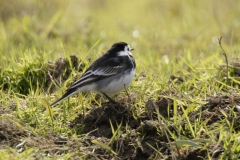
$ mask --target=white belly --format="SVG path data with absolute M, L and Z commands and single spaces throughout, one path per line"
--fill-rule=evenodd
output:
M 133 69 L 131 73 L 124 76 L 125 77 L 121 77 L 118 79 L 114 79 L 108 83 L 106 83 L 106 85 L 101 87 L 99 91 L 104 93 L 108 95 L 113 95 L 118 93 L 130 85 L 133 79 L 135 74 L 135 70 L 134 71 Z

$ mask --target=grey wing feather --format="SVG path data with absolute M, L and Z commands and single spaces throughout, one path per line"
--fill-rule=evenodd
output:
M 113 67 L 108 67 L 96 69 L 96 70 L 92 72 L 93 75 L 104 76 L 110 76 L 118 73 L 121 72 L 122 68 L 122 66 L 117 66 Z
M 91 81 L 92 81 L 98 77 L 93 77 L 92 74 L 92 70 L 88 70 L 88 71 L 84 73 L 80 79 L 73 83 L 71 87 L 68 89 L 71 89 L 81 85 L 85 83 L 87 83 Z
M 85 72 L 83 76 L 72 85 L 69 89 L 70 89 L 83 85 L 81 84 L 86 84 L 90 82 L 92 82 L 98 79 L 103 77 L 108 76 L 114 75 L 120 72 L 121 72 L 122 66 L 117 66 L 113 67 L 99 68 L 97 68 L 97 69 L 93 71 L 94 70 L 89 70 L 86 72 Z

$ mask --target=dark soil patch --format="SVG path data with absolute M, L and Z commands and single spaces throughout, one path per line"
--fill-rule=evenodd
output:
M 122 135 L 116 137 L 114 142 L 112 143 L 112 147 L 117 154 L 120 159 L 145 159 L 157 156 L 156 152 L 153 148 L 159 147 L 159 150 L 164 152 L 169 153 L 169 147 L 167 144 L 165 135 L 159 134 L 159 122 L 151 120 L 146 120 L 147 116 L 143 116 L 138 119 L 135 119 L 132 113 L 132 109 L 128 108 L 125 104 L 116 105 L 109 103 L 104 103 L 101 107 L 93 109 L 83 119 L 82 114 L 74 120 L 70 125 L 71 128 L 75 128 L 82 127 L 82 123 L 84 129 L 80 131 L 85 133 L 89 136 L 102 137 L 110 138 L 113 136 L 111 128 L 110 121 L 115 129 L 116 130 L 121 123 L 121 128 L 120 128 Z M 128 127 L 128 129 L 125 128 Z
M 20 141 L 21 137 L 28 137 L 29 133 L 28 132 L 17 125 L 17 122 L 13 121 L 12 121 L 9 119 L 2 119 L 0 122 L 0 145 L 2 146 L 7 145 L 11 147 L 15 147 Z
M 206 125 L 212 125 L 213 123 L 217 123 L 223 119 L 226 118 L 225 115 L 222 114 L 221 111 L 224 111 L 228 117 L 227 117 L 231 122 L 231 120 L 235 120 L 235 125 L 234 127 L 235 131 L 239 131 L 240 129 L 240 118 L 233 118 L 233 114 L 239 112 L 236 107 L 236 106 L 240 104 L 240 95 L 238 94 L 230 94 L 228 95 L 218 95 L 210 97 L 209 98 L 207 104 L 201 107 L 201 112 L 197 111 L 193 112 L 189 115 L 192 121 L 194 121 L 194 119 L 199 118 L 203 121 L 205 121 Z
M 125 105 L 123 104 L 118 105 L 110 103 L 104 103 L 103 105 L 102 103 L 102 107 L 92 107 L 95 109 L 92 109 L 83 119 L 83 115 L 79 115 L 72 123 L 71 121 L 70 127 L 73 128 L 80 127 L 78 126 L 84 124 L 84 133 L 88 133 L 88 135 L 100 137 L 105 137 L 109 138 L 112 137 L 112 132 L 110 126 L 110 120 L 115 128 L 119 126 L 121 123 L 124 127 L 128 124 L 132 129 L 135 129 L 138 125 L 139 127 L 139 120 L 134 119 L 130 109 Z M 87 132 L 92 132 L 90 133 Z
M 160 114 L 164 117 L 173 117 L 173 101 L 172 99 L 168 99 L 163 97 L 159 97 L 155 102 L 153 99 L 148 100 L 147 104 L 146 102 L 145 111 L 146 115 L 147 113 L 148 119 L 155 119 L 159 116 L 157 114 L 159 113 Z

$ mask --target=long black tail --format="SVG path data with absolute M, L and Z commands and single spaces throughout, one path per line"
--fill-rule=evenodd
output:
M 77 92 L 78 91 L 74 88 L 75 89 L 71 89 L 67 90 L 67 91 L 62 97 L 51 104 L 50 107 L 52 107 L 58 104 L 58 103 L 72 95 L 76 94 Z

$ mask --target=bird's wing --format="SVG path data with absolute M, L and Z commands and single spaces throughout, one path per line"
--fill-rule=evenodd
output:
M 110 76 L 118 73 L 122 70 L 122 66 L 118 65 L 120 66 L 110 66 L 106 67 L 98 68 L 92 72 L 93 75 L 100 76 Z
M 123 59 L 120 57 L 116 57 L 107 60 L 102 63 L 97 64 L 99 65 L 94 64 L 91 66 L 89 68 L 82 76 L 82 77 L 78 80 L 68 89 L 73 89 L 73 88 L 82 86 L 83 85 L 91 83 L 95 81 L 97 81 L 108 76 L 114 75 L 117 74 L 122 71 L 123 67 Z

